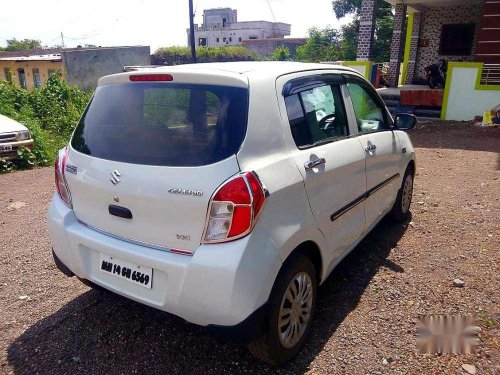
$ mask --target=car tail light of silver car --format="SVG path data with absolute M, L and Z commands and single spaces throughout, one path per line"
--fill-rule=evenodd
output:
M 202 242 L 207 243 L 223 242 L 237 239 L 246 235 L 251 232 L 260 213 L 264 204 L 265 200 L 269 194 L 267 190 L 253 171 L 239 174 L 223 184 L 214 194 L 210 202 L 206 226 Z
M 70 208 L 72 208 L 72 204 L 70 191 L 65 178 L 65 170 L 67 158 L 67 149 L 66 148 L 59 150 L 55 160 L 55 181 L 56 189 L 60 197 L 65 204 Z

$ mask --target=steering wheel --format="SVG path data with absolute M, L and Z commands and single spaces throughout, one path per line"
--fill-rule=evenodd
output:
M 329 114 L 322 118 L 318 123 L 319 128 L 323 130 L 329 130 L 335 126 L 334 122 L 335 122 L 336 115 L 333 113 L 334 114 Z

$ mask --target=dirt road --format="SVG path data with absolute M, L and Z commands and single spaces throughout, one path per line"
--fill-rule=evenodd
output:
M 0 175 L 0 374 L 153 373 L 261 373 L 362 374 L 397 374 L 465 373 L 462 364 L 473 365 L 479 374 L 500 373 L 499 279 L 500 219 L 500 128 L 483 129 L 464 124 L 422 123 L 411 135 L 417 150 L 417 175 L 411 222 L 403 225 L 384 220 L 338 267 L 334 273 L 320 289 L 316 319 L 306 348 L 294 361 L 277 370 L 257 362 L 240 346 L 216 342 L 202 328 L 184 322 L 180 319 L 111 294 L 90 290 L 74 278 L 67 278 L 58 271 L 52 262 L 45 216 L 53 190 L 53 170 L 49 168 Z M 421 355 L 415 353 L 415 322 L 418 314 L 471 314 L 478 317 L 481 329 L 478 353 L 467 355 Z M 463 287 L 453 287 L 453 281 L 458 277 L 465 283 Z

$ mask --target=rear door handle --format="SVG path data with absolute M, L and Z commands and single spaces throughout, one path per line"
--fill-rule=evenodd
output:
M 365 151 L 367 151 L 368 152 L 376 149 L 376 145 L 374 144 L 369 144 L 365 147 Z
M 306 171 L 309 171 L 318 166 L 326 163 L 326 159 L 324 158 L 317 158 L 319 159 L 312 160 L 305 163 L 304 166 Z

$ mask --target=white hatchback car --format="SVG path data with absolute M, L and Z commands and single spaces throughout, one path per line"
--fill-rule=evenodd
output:
M 342 66 L 275 62 L 204 64 L 159 68 L 102 77 L 91 101 L 66 148 L 60 151 L 55 166 L 57 191 L 50 206 L 48 220 L 55 262 L 62 272 L 144 304 L 175 314 L 190 322 L 212 328 L 218 335 L 248 342 L 251 353 L 269 363 L 280 364 L 292 358 L 304 344 L 314 312 L 317 288 L 336 266 L 389 211 L 398 220 L 404 220 L 410 211 L 416 155 L 406 131 L 415 126 L 415 116 L 400 114 L 393 120 L 375 89 L 358 73 Z

